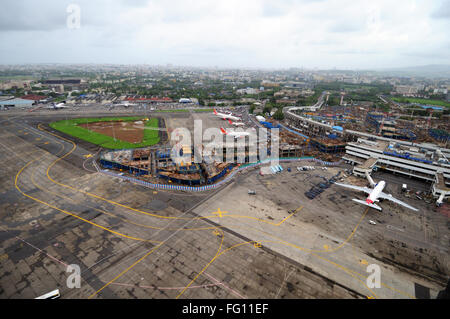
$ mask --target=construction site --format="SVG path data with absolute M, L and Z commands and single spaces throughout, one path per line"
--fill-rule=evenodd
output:
M 100 156 L 100 164 L 107 169 L 114 169 L 127 174 L 134 176 L 139 179 L 151 182 L 165 182 L 191 186 L 196 185 L 201 185 L 212 184 L 222 177 L 235 166 L 232 164 L 228 164 L 223 162 L 219 163 L 214 162 L 208 163 L 204 161 L 199 164 L 194 162 L 194 156 L 192 150 L 187 147 L 182 147 L 183 161 L 178 163 L 173 160 L 176 155 L 174 155 L 171 147 L 159 147 L 157 148 L 135 149 L 103 152 Z
M 299 127 L 306 136 L 324 136 L 329 134 L 333 131 L 339 134 L 343 129 L 347 131 L 356 131 L 380 136 L 388 138 L 408 141 L 420 143 L 433 143 L 445 148 L 450 138 L 449 134 L 450 126 L 448 119 L 448 115 L 442 115 L 442 109 L 430 109 L 426 112 L 430 115 L 424 116 L 412 115 L 415 111 L 425 111 L 420 108 L 410 108 L 402 107 L 397 104 L 391 103 L 391 108 L 389 112 L 379 112 L 366 105 L 361 105 L 323 106 L 317 112 L 305 111 L 294 111 L 305 119 Z M 352 139 L 351 134 L 344 134 L 340 136 L 346 141 Z
M 100 165 L 106 169 L 112 169 L 148 182 L 159 183 L 172 183 L 182 185 L 196 186 L 212 184 L 224 177 L 235 168 L 237 168 L 242 164 L 256 163 L 270 156 L 272 152 L 270 139 L 266 147 L 257 141 L 253 146 L 248 143 L 243 146 L 238 143 L 225 142 L 219 146 L 213 145 L 210 140 L 201 144 L 190 146 L 183 145 L 175 147 L 171 145 L 166 145 L 137 149 L 105 151 L 100 154 Z M 278 134 L 279 139 L 278 154 L 279 158 L 289 158 L 312 157 L 331 162 L 339 160 L 339 154 L 345 151 L 345 144 L 336 139 L 331 138 L 320 138 L 306 139 L 291 130 L 281 128 Z M 199 163 L 195 158 L 196 153 L 202 159 Z M 261 153 L 260 147 L 264 147 L 264 154 Z M 173 132 L 174 127 L 167 130 Z M 179 158 L 176 162 L 174 158 Z

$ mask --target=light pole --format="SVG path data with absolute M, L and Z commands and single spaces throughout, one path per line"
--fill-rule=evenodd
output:
M 114 128 L 114 121 L 112 121 L 112 124 L 113 138 L 116 143 L 115 131 Z

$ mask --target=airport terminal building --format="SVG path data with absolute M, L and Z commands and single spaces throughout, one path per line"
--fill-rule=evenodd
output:
M 357 176 L 364 177 L 366 172 L 370 173 L 372 170 L 381 169 L 388 171 L 395 174 L 402 174 L 406 176 L 419 179 L 433 184 L 432 188 L 432 192 L 435 197 L 439 197 L 446 198 L 450 197 L 450 164 L 447 158 L 443 152 L 431 145 L 427 146 L 422 144 L 415 146 L 408 146 L 397 143 L 384 141 L 371 141 L 360 138 L 355 142 L 349 142 L 346 146 L 346 152 L 342 159 L 355 165 L 353 172 Z

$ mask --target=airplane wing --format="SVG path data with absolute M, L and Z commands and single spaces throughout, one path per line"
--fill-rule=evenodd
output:
M 347 184 L 335 183 L 335 185 L 340 185 L 338 186 L 344 187 L 358 191 L 361 191 L 366 193 L 369 194 L 372 192 L 372 189 L 370 189 L 367 187 L 361 187 Z
M 381 198 L 386 199 L 398 204 L 415 211 L 417 211 L 419 210 L 397 199 L 390 194 L 387 194 L 382 192 L 379 194 L 379 198 Z

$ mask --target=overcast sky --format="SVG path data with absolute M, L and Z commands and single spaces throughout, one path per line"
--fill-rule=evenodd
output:
M 398 67 L 433 64 L 450 64 L 450 0 L 256 0 L 71 0 L 1 0 L 0 21 L 0 64 L 35 63 L 85 63 L 162 64 L 231 67 L 246 67 L 369 68 Z M 77 4 L 81 10 L 80 28 L 68 28 L 67 23 L 70 14 L 67 10 L 68 4 Z

